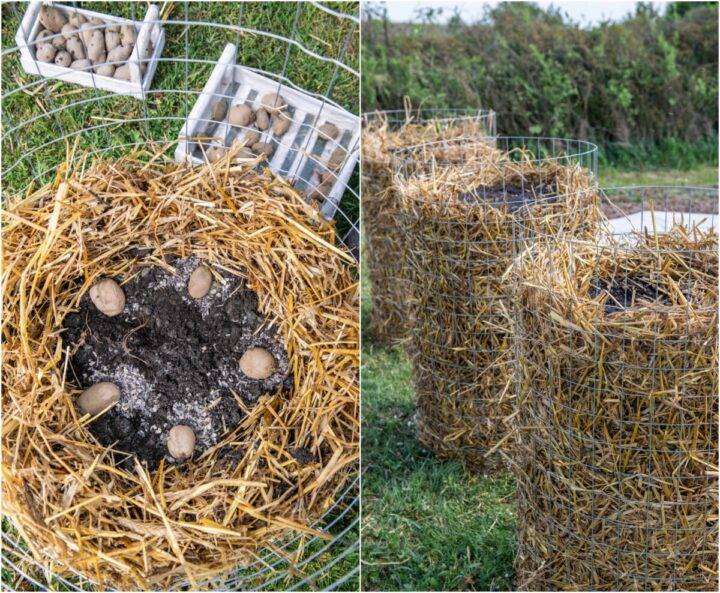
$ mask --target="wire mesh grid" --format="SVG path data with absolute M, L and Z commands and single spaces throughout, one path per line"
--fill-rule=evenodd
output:
M 567 231 L 580 235 L 593 232 L 596 221 L 594 174 L 597 148 L 590 143 L 572 140 L 498 137 L 492 140 L 455 139 L 412 147 L 395 153 L 396 189 L 402 203 L 399 229 L 407 242 L 407 260 L 412 324 L 410 353 L 417 396 L 417 423 L 420 440 L 440 458 L 460 458 L 475 470 L 493 471 L 503 464 L 501 457 L 492 453 L 509 445 L 509 432 L 505 421 L 512 413 L 515 390 L 509 379 L 514 352 L 512 343 L 513 301 L 512 285 L 504 277 L 519 249 L 517 229 L 521 216 L 532 217 L 533 225 L 555 225 L 561 218 Z
M 363 201 L 365 270 L 371 282 L 372 311 L 369 332 L 377 342 L 401 343 L 406 340 L 410 322 L 405 302 L 408 289 L 404 276 L 405 264 L 404 234 L 399 231 L 398 206 L 392 183 L 393 171 L 391 156 L 392 151 L 419 143 L 461 136 L 494 137 L 496 132 L 496 119 L 493 111 L 472 109 L 413 109 L 409 105 L 404 109 L 363 113 Z
M 62 164 L 80 162 L 87 154 L 90 159 L 116 159 L 139 147 L 174 143 L 227 42 L 238 45 L 237 63 L 277 82 L 278 95 L 286 88 L 301 89 L 321 102 L 359 115 L 358 3 L 332 2 L 203 3 L 191 2 L 164 4 L 158 18 L 144 20 L 149 26 L 161 27 L 166 41 L 161 53 L 138 56 L 136 64 L 143 74 L 155 71 L 142 101 L 102 90 L 96 81 L 101 77 L 88 65 L 79 68 L 89 73 L 90 88 L 73 85 L 72 69 L 48 79 L 22 71 L 21 48 L 11 42 L 18 31 L 30 40 L 32 32 L 21 29 L 27 3 L 10 2 L 2 4 L 2 172 L 4 197 L 27 195 L 36 188 L 53 180 Z M 254 563 L 238 568 L 237 574 L 222 583 L 224 589 L 258 589 L 357 588 L 359 512 L 357 467 L 349 469 L 356 477 L 313 526 L 325 533 L 324 538 L 293 535 L 262 552 Z M 78 575 L 64 574 L 62 563 L 39 563 L 7 518 L 3 518 L 3 586 L 9 589 L 60 587 L 77 590 L 93 586 Z M 334 214 L 338 240 L 358 258 L 359 181 L 357 173 L 343 181 L 344 193 Z M 69 2 L 62 5 L 74 15 L 84 9 L 143 23 L 142 4 L 105 2 Z M 327 164 L 313 153 L 308 160 L 319 170 Z M 320 121 L 320 112 L 310 124 L 314 131 Z M 37 60 L 34 43 L 31 58 Z M 48 40 L 63 37 L 53 33 Z M 358 145 L 346 147 L 351 153 Z M 108 24 L 93 27 L 103 30 Z
M 517 434 L 515 474 L 518 486 L 519 551 L 516 562 L 519 590 L 717 590 L 718 466 L 718 291 L 717 188 L 633 187 L 604 190 L 603 207 L 608 217 L 594 241 L 579 241 L 562 234 L 523 229 L 528 248 L 516 265 L 520 310 L 516 326 L 518 402 L 514 425 Z

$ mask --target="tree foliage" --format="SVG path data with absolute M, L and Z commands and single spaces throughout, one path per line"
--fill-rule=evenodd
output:
M 716 137 L 718 124 L 718 12 L 716 3 L 701 3 L 689 8 L 685 2 L 674 3 L 663 17 L 649 4 L 640 4 L 633 15 L 619 23 L 606 22 L 589 29 L 571 21 L 556 8 L 544 10 L 533 3 L 503 3 L 488 9 L 481 21 L 467 25 L 456 13 L 446 24 L 439 24 L 432 14 L 424 14 L 421 23 L 389 23 L 383 8 L 377 5 L 366 10 L 363 23 L 363 109 L 368 110 L 398 108 L 408 95 L 414 104 L 429 107 L 490 107 L 498 113 L 498 130 L 507 134 L 534 134 L 585 137 L 604 143 L 626 144 L 663 142 L 670 138 L 686 143 Z

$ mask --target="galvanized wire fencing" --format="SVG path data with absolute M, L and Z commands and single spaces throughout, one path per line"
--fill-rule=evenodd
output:
M 456 139 L 420 145 L 395 152 L 395 188 L 400 205 L 398 232 L 403 233 L 407 246 L 407 260 L 412 322 L 410 348 L 417 395 L 417 426 L 420 440 L 440 458 L 460 458 L 476 470 L 492 471 L 503 462 L 494 452 L 510 445 L 510 433 L 506 421 L 513 413 L 515 386 L 510 379 L 515 354 L 512 339 L 513 307 L 513 284 L 503 277 L 521 248 L 517 228 L 522 221 L 538 228 L 562 224 L 567 232 L 577 236 L 594 235 L 597 220 L 595 179 L 596 147 L 588 142 L 547 138 L 519 138 L 499 137 L 491 140 Z
M 346 6 L 347 15 L 316 2 L 257 5 L 233 3 L 212 6 L 188 2 L 167 5 L 156 17 L 136 3 L 66 3 L 67 16 L 72 17 L 89 8 L 136 22 L 139 46 L 145 26 L 152 27 L 155 44 L 149 54 L 132 54 L 130 68 L 139 72 L 141 100 L 108 91 L 91 63 L 49 73 L 37 54 L 37 24 L 25 28 L 27 3 L 3 3 L 2 166 L 4 200 L 31 198 L 38 187 L 64 179 L 74 167 L 87 168 L 97 159 L 117 159 L 144 147 L 167 146 L 168 155 L 172 153 L 194 106 L 200 101 L 228 43 L 237 44 L 237 64 L 275 84 L 277 96 L 289 90 L 303 92 L 317 102 L 318 109 L 297 123 L 298 132 L 284 136 L 266 132 L 278 155 L 294 155 L 275 170 L 306 195 L 318 201 L 326 218 L 335 218 L 337 244 L 348 248 L 357 258 L 359 206 L 357 180 L 342 168 L 360 151 L 357 140 L 348 144 L 350 134 L 327 140 L 318 132 L 330 110 L 342 110 L 358 116 L 358 50 L 359 20 L 355 3 Z M 311 536 L 289 524 L 287 537 L 273 539 L 256 551 L 255 560 L 239 567 L 222 582 L 205 581 L 202 586 L 234 589 L 301 588 L 329 589 L 353 586 L 358 576 L 358 467 L 346 467 L 348 486 L 325 504 L 313 503 L 318 511 L 308 515 L 306 527 L 313 527 Z M 31 541 L 25 541 L 9 517 L 3 519 L 3 586 L 8 589 L 55 586 L 78 590 L 93 586 L 94 577 L 68 569 L 63 552 L 36 549 Z M 24 472 L 10 449 L 3 452 L 4 471 Z M 327 166 L 335 142 L 343 148 L 344 157 L 332 167 Z M 46 40 L 62 43 L 63 33 L 51 33 Z M 318 27 L 328 31 L 328 40 L 317 40 Z M 110 24 L 93 23 L 92 31 L 110 29 Z M 158 26 L 165 36 L 162 46 L 158 43 Z M 13 45 L 12 40 L 16 33 L 23 42 Z M 78 72 L 88 76 L 76 85 Z M 90 48 L 79 35 L 84 52 Z M 321 184 L 319 177 L 333 181 Z M 184 586 L 181 577 L 174 586 Z M 222 93 L 230 101 L 236 96 Z
M 606 190 L 603 207 L 611 218 L 596 239 L 580 241 L 561 232 L 526 231 L 531 243 L 516 265 L 519 311 L 516 327 L 518 400 L 514 426 L 517 437 L 514 468 L 518 486 L 519 553 L 516 562 L 519 590 L 717 590 L 718 466 L 718 289 L 717 188 L 673 188 L 652 187 Z M 712 200 L 714 214 L 693 214 L 701 200 Z
M 415 144 L 456 137 L 495 137 L 495 112 L 469 109 L 410 109 L 405 109 L 363 114 L 363 199 L 365 271 L 371 281 L 372 309 L 369 332 L 376 342 L 397 343 L 407 340 L 410 321 L 406 300 L 409 292 L 405 276 L 406 269 L 404 236 L 398 216 L 398 203 L 392 186 L 393 170 L 391 156 L 393 151 Z

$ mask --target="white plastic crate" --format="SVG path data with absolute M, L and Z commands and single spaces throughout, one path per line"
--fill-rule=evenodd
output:
M 211 119 L 211 109 L 217 101 L 224 99 L 229 109 L 232 105 L 247 103 L 254 109 L 261 107 L 261 97 L 267 93 L 279 93 L 289 106 L 287 113 L 293 118 L 289 128 L 280 138 L 274 135 L 271 128 L 261 133 L 261 142 L 272 143 L 274 150 L 266 166 L 289 181 L 299 191 L 310 194 L 321 185 L 318 173 L 339 145 L 346 151 L 345 160 L 335 169 L 331 190 L 325 195 L 321 212 L 326 219 L 333 218 L 359 156 L 360 118 L 326 99 L 320 98 L 242 66 L 236 64 L 236 46 L 228 43 L 179 135 L 179 142 L 175 155 L 177 162 L 198 165 L 206 163 L 202 145 L 206 151 L 209 146 L 231 146 L 235 139 L 254 127 L 231 126 L 227 121 L 218 122 Z M 334 123 L 340 130 L 336 140 L 327 140 L 318 136 L 318 128 L 326 122 Z
M 129 95 L 143 99 L 152 82 L 165 42 L 165 33 L 159 22 L 159 13 L 156 5 L 150 5 L 143 21 L 135 21 L 79 8 L 57 4 L 52 5 L 63 12 L 68 19 L 78 13 L 88 19 L 96 17 L 108 22 L 124 25 L 134 25 L 137 32 L 137 39 L 132 53 L 128 59 L 131 81 L 126 81 L 94 73 L 92 69 L 79 70 L 39 61 L 35 58 L 35 38 L 43 28 L 39 19 L 42 2 L 34 1 L 29 4 L 16 35 L 16 43 L 21 52 L 20 59 L 22 66 L 27 73 L 78 84 L 87 87 L 101 89 L 124 95 Z M 141 60 L 150 41 L 154 47 L 151 56 L 142 62 L 148 67 L 143 75 L 140 68 Z

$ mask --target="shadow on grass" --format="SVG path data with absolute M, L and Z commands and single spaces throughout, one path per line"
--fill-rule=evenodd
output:
M 512 590 L 513 564 L 516 548 L 515 521 L 513 508 L 514 484 L 508 475 L 493 478 L 467 473 L 460 462 L 439 463 L 417 440 L 414 420 L 415 398 L 410 365 L 404 353 L 376 345 L 364 334 L 362 368 L 363 468 L 363 590 Z M 363 301 L 363 327 L 368 327 L 370 311 L 367 287 Z

